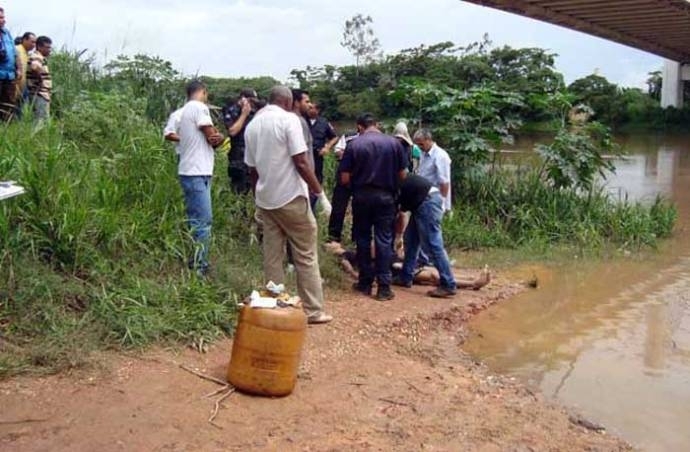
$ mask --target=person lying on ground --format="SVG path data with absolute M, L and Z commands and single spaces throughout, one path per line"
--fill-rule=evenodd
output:
M 324 246 L 329 253 L 339 259 L 339 265 L 346 274 L 356 280 L 358 276 L 356 256 L 356 251 L 344 248 L 339 242 L 328 242 Z M 479 290 L 490 283 L 491 279 L 489 268 L 485 266 L 480 275 L 474 278 L 455 278 L 457 289 L 474 290 Z M 438 286 L 440 279 L 438 271 L 434 266 L 422 266 L 415 269 L 413 277 L 413 284 L 420 285 Z M 391 270 L 394 278 L 401 274 L 403 266 L 402 261 L 398 260 L 392 264 Z M 376 250 L 372 248 L 372 256 Z

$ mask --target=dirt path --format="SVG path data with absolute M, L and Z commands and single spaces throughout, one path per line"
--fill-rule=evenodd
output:
M 0 383 L 0 451 L 237 451 L 260 450 L 332 451 L 349 450 L 403 451 L 428 450 L 441 451 L 630 450 L 624 441 L 574 425 L 565 410 L 546 402 L 519 383 L 492 374 L 464 355 L 459 348 L 468 316 L 515 293 L 519 287 L 499 279 L 480 292 L 461 292 L 454 301 L 434 300 L 422 296 L 426 288 L 398 289 L 395 301 L 383 303 L 345 293 L 332 293 L 329 305 L 337 320 L 332 325 L 310 327 L 298 385 L 293 395 L 282 399 L 267 399 L 234 394 L 224 402 L 213 427 L 207 421 L 214 402 L 202 397 L 219 387 L 179 369 L 183 364 L 223 379 L 232 346 L 230 340 L 214 344 L 209 353 L 201 355 L 192 351 L 151 351 L 140 357 L 107 355 L 108 370 L 43 378 L 18 378 Z

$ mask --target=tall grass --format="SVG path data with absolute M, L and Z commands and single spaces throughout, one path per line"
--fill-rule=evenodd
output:
M 555 189 L 546 182 L 536 170 L 519 171 L 496 170 L 476 173 L 466 179 L 453 215 L 445 219 L 444 236 L 451 246 L 466 248 L 497 247 L 541 247 L 556 244 L 573 245 L 577 247 L 594 248 L 612 245 L 619 248 L 636 249 L 645 246 L 654 246 L 659 239 L 670 236 L 676 219 L 676 210 L 670 203 L 658 197 L 651 205 L 625 200 L 614 200 L 604 190 L 595 188 L 584 194 L 573 188 Z
M 155 341 L 207 342 L 233 329 L 237 299 L 262 282 L 259 245 L 249 243 L 252 199 L 234 196 L 226 188 L 225 157 L 219 154 L 213 194 L 214 212 L 212 255 L 213 274 L 209 282 L 199 281 L 184 266 L 191 244 L 184 221 L 183 202 L 176 175 L 176 161 L 172 148 L 162 142 L 160 126 L 145 116 L 146 101 L 102 88 L 74 55 L 58 68 L 71 71 L 70 75 L 57 71 L 56 80 L 86 79 L 83 84 L 66 85 L 56 104 L 56 119 L 43 127 L 35 128 L 30 119 L 2 127 L 0 138 L 0 176 L 19 181 L 28 190 L 25 195 L 0 203 L 0 377 L 27 369 L 52 371 L 84 364 L 90 349 L 109 347 L 139 347 Z

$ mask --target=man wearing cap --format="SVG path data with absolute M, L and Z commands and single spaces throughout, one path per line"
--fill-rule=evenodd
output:
M 0 122 L 9 120 L 12 116 L 15 109 L 15 102 L 17 90 L 16 85 L 17 79 L 22 78 L 25 69 L 22 65 L 22 61 L 16 51 L 14 40 L 9 31 L 5 26 L 6 25 L 4 8 L 0 7 Z
M 223 114 L 224 122 L 227 128 L 231 143 L 231 147 L 228 156 L 229 161 L 228 172 L 231 187 L 236 194 L 247 194 L 250 190 L 250 182 L 247 165 L 244 163 L 245 147 L 245 143 L 244 136 L 246 128 L 253 118 L 257 110 L 256 103 L 258 97 L 256 91 L 250 88 L 246 88 L 241 91 L 237 102 L 223 109 Z

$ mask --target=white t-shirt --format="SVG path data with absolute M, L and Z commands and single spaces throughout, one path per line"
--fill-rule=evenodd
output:
M 193 100 L 186 103 L 182 110 L 178 127 L 178 133 L 180 140 L 178 147 L 180 158 L 178 169 L 178 175 L 195 176 L 212 176 L 214 165 L 214 151 L 211 145 L 207 142 L 206 137 L 200 128 L 206 126 L 214 126 L 208 108 L 204 103 Z
M 164 138 L 173 133 L 178 134 L 178 129 L 180 121 L 183 108 L 181 108 L 174 111 L 169 117 L 165 127 L 163 133 Z M 175 142 L 174 146 L 176 154 L 180 154 L 179 146 L 179 142 Z
M 256 188 L 256 206 L 268 210 L 273 210 L 284 206 L 299 196 L 308 197 L 308 189 L 307 185 L 298 172 L 292 160 L 293 156 L 307 152 L 307 145 L 304 139 L 302 127 L 299 118 L 294 114 L 286 111 L 275 105 L 268 105 L 259 112 L 248 125 L 245 134 L 245 163 L 250 167 L 255 168 L 259 176 Z

